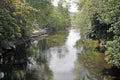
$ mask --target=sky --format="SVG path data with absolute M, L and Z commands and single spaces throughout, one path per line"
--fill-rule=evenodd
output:
M 76 6 L 75 1 L 78 1 L 76 0 L 66 0 L 66 3 L 67 1 L 70 5 L 70 7 L 69 11 L 72 12 L 78 12 L 77 8 L 77 4 Z M 55 5 L 56 7 L 59 0 L 53 0 L 54 7 Z

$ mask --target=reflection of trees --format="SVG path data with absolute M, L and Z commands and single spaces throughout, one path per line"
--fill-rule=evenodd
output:
M 78 67 L 74 70 L 77 72 L 77 75 L 81 74 L 86 71 L 80 71 L 81 69 L 84 70 L 80 67 L 82 67 L 88 70 L 89 73 L 92 80 L 113 80 L 113 79 L 110 75 L 109 77 L 105 75 L 103 75 L 103 71 L 105 68 L 109 68 L 111 65 L 106 64 L 106 62 L 104 60 L 104 54 L 98 53 L 100 54 L 96 53 L 96 51 L 94 49 L 95 44 L 96 46 L 95 42 L 91 42 L 90 40 L 88 41 L 89 40 L 84 40 L 82 43 L 78 43 L 78 45 L 83 45 L 82 51 L 78 54 L 78 58 L 76 64 L 74 65 Z M 76 80 L 78 80 L 82 77 L 80 76 L 75 76 L 77 77 Z
M 17 80 L 24 79 L 26 67 L 27 65 L 27 56 L 26 52 L 25 47 L 24 45 L 20 45 L 22 46 L 18 46 L 16 49 L 6 50 L 8 49 L 3 49 L 3 53 L 1 53 L 0 64 L 0 72 L 2 72 L 4 76 L 3 79 L 4 80 Z M 18 48 L 19 47 L 21 48 Z
M 46 58 L 47 54 L 45 54 L 45 50 L 49 48 L 49 44 L 48 44 L 47 40 L 43 39 L 41 40 L 39 40 L 37 46 L 34 46 L 35 50 L 36 48 L 35 57 L 38 64 L 42 64 L 47 63 L 47 62 Z
M 47 51 L 47 53 L 52 54 L 53 54 L 57 55 L 60 59 L 65 58 L 65 57 L 69 51 L 66 46 L 63 46 L 59 47 L 53 47 Z
M 45 57 L 44 51 L 45 49 L 45 45 L 47 44 L 43 44 L 47 42 L 43 41 L 43 42 L 39 42 L 37 46 L 36 47 L 31 45 L 30 45 L 26 47 L 24 46 L 26 45 L 21 45 L 16 48 L 17 49 L 9 50 L 4 50 L 2 54 L 1 52 L 0 59 L 0 80 L 52 80 L 52 73 L 49 69 L 46 58 Z M 29 56 L 30 58 L 31 56 L 34 60 L 34 62 L 30 62 Z M 31 69 L 27 67 L 29 66 L 27 65 L 31 65 L 32 67 Z M 33 63 L 36 62 L 36 64 Z
M 45 53 L 46 49 L 48 49 L 51 45 L 50 46 L 51 42 L 50 44 L 49 41 L 45 39 L 40 39 L 42 40 L 38 40 L 37 39 L 38 43 L 34 45 L 35 44 L 32 45 L 33 49 L 35 49 L 34 55 L 32 55 L 34 58 L 36 62 L 37 66 L 38 67 L 33 70 L 32 71 L 32 75 L 34 75 L 34 76 L 31 76 L 31 74 L 29 74 L 28 78 L 35 80 L 35 77 L 36 76 L 37 79 L 36 80 L 52 80 L 52 71 L 49 69 L 48 64 L 49 63 L 48 60 L 48 56 L 50 56 L 50 54 Z

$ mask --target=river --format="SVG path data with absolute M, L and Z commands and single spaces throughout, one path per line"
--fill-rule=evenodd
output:
M 67 31 L 69 32 L 63 32 L 51 38 L 48 38 L 51 36 L 40 38 L 42 37 L 34 38 L 31 43 L 31 44 L 28 45 L 24 44 L 20 46 L 13 50 L 5 51 L 3 56 L 1 57 L 0 58 L 0 80 L 113 80 L 108 74 L 109 74 L 109 70 L 111 73 L 111 70 L 107 69 L 104 70 L 104 73 L 108 75 L 107 77 L 103 75 L 102 71 L 104 66 L 104 60 L 100 61 L 102 59 L 98 56 L 96 59 L 96 54 L 92 57 L 90 53 L 91 53 L 88 49 L 86 50 L 83 50 L 82 45 L 79 45 L 79 47 L 74 46 L 76 45 L 76 44 L 81 38 L 79 30 L 74 28 L 71 28 Z M 84 66 L 84 63 L 91 67 L 88 67 Z M 87 43 L 86 46 L 88 45 Z M 86 52 L 86 51 L 87 51 L 87 55 Z M 115 80 L 117 80 L 117 79 L 114 79 Z
M 75 67 L 74 62 L 76 61 L 77 57 L 77 49 L 74 47 L 76 43 L 80 38 L 80 33 L 74 29 L 71 28 L 69 31 L 69 34 L 64 45 L 62 46 L 56 47 L 52 47 L 49 49 L 47 51 L 48 55 L 50 53 L 52 56 L 50 60 L 49 66 L 52 71 L 54 76 L 53 80 L 74 80 L 75 77 L 74 72 L 74 65 Z
M 65 42 L 63 41 L 63 45 L 59 46 L 58 45 L 54 45 L 55 42 L 53 40 L 53 42 L 44 38 L 39 37 L 34 39 L 33 40 L 31 44 L 26 47 L 26 43 L 25 45 L 18 46 L 15 50 L 11 50 L 3 53 L 7 55 L 3 58 L 0 58 L 0 79 L 5 80 L 30 80 L 51 80 L 73 80 L 75 79 L 74 70 L 75 64 L 74 64 L 77 59 L 77 50 L 75 47 L 76 42 L 80 39 L 80 32 L 73 28 L 70 28 L 68 31 L 68 36 L 64 36 L 66 33 L 65 34 L 60 36 L 61 40 L 63 36 L 64 41 L 65 39 Z

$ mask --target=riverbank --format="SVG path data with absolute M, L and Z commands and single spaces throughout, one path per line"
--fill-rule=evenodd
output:
M 111 69 L 112 67 L 112 65 L 108 64 L 107 63 L 104 59 L 105 58 L 105 54 L 103 53 L 99 53 L 101 52 L 96 51 L 96 49 L 95 49 L 98 44 L 97 41 L 95 41 L 88 39 L 83 39 L 79 41 L 78 41 L 76 46 L 78 47 L 82 45 L 83 48 L 82 53 L 81 51 L 78 55 L 78 64 L 82 64 L 89 72 L 93 80 L 113 80 L 113 76 L 107 75 L 107 76 L 102 74 L 107 73 L 103 70 L 107 69 Z M 96 79 L 93 79 L 94 78 Z

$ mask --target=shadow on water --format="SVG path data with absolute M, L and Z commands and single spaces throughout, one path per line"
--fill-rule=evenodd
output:
M 19 76 L 19 79 L 22 79 L 25 74 L 25 73 L 24 69 L 25 71 L 27 64 L 27 57 L 25 47 L 25 45 L 21 45 L 22 48 L 18 48 L 18 46 L 16 49 L 6 50 L 8 49 L 3 49 L 3 53 L 1 53 L 0 58 L 0 73 L 1 71 L 0 76 L 0 80 L 13 80 L 18 79 Z
M 44 49 L 45 51 L 45 47 L 46 41 L 42 40 L 41 40 L 40 39 L 36 45 L 34 44 L 30 45 L 32 44 L 29 43 L 26 48 L 26 46 L 27 45 L 23 44 L 19 46 L 18 46 L 14 49 L 6 50 L 8 49 L 2 49 L 2 53 L 0 55 L 0 80 L 52 80 L 52 73 L 48 66 L 48 64 L 44 54 L 43 53 Z
M 66 31 L 67 32 L 62 31 L 61 33 L 60 31 L 60 35 L 56 34 L 56 35 L 45 38 L 39 38 L 41 37 L 35 38 L 30 42 L 29 42 L 26 47 L 26 44 L 24 44 L 20 45 L 15 48 L 9 49 L 0 49 L 0 80 L 53 80 L 52 77 L 53 79 L 53 74 L 49 67 L 49 63 L 51 55 L 49 53 L 47 54 L 44 52 L 47 50 L 52 46 L 57 46 L 63 44 L 64 44 L 65 38 L 67 36 L 68 32 Z M 64 36 L 61 35 L 65 34 L 64 35 Z
M 113 80 L 120 80 L 120 68 L 116 67 L 117 66 L 113 66 L 109 69 L 105 69 L 102 71 L 103 75 L 115 77 L 114 78 Z

